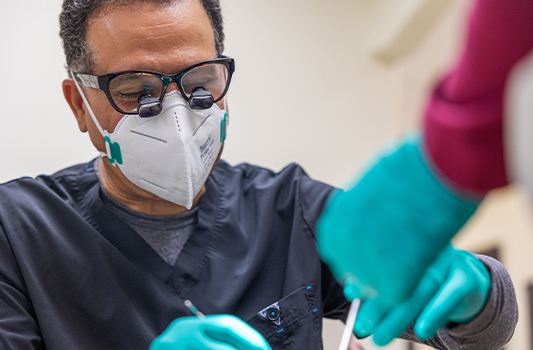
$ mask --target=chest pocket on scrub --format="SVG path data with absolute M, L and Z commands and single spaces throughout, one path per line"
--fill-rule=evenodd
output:
M 285 297 L 261 310 L 255 315 L 246 321 L 248 323 L 262 334 L 274 350 L 322 350 L 322 338 L 321 334 L 322 322 L 318 317 L 319 313 L 315 305 L 314 290 L 314 286 L 306 286 L 295 291 Z

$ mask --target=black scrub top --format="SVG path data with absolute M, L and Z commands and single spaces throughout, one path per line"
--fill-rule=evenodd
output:
M 176 318 L 192 315 L 182 302 L 188 298 L 204 314 L 233 314 L 248 322 L 265 337 L 274 349 L 322 349 L 322 317 L 344 319 L 349 305 L 328 269 L 319 259 L 315 241 L 315 225 L 332 187 L 310 179 L 298 165 L 289 165 L 279 173 L 246 164 L 233 167 L 221 160 L 208 181 L 198 212 L 198 225 L 179 256 L 175 266 L 169 265 L 132 229 L 102 204 L 98 178 L 92 162 L 65 169 L 53 175 L 19 179 L 0 186 L 0 349 L 148 349 L 150 343 Z

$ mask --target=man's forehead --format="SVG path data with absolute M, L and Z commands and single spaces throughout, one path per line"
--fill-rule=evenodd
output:
M 132 26 L 136 28 L 150 27 L 155 24 L 162 27 L 171 25 L 175 22 L 174 19 L 191 15 L 191 10 L 187 8 L 193 5 L 190 4 L 197 1 L 177 1 L 166 4 L 162 4 L 154 2 L 134 2 L 128 5 L 118 5 L 108 6 L 97 12 L 89 21 L 89 31 L 95 22 L 103 22 L 112 34 L 118 31 L 126 30 Z M 138 21 L 139 17 L 137 13 L 142 12 L 142 21 Z
M 203 5 L 198 0 L 187 0 L 183 1 L 176 1 L 169 4 L 143 3 L 137 3 L 127 6 L 116 6 L 102 11 L 88 23 L 87 40 L 94 57 L 97 67 L 100 63 L 113 65 L 117 55 L 137 55 L 146 61 L 159 60 L 161 54 L 177 55 L 182 58 L 190 57 L 194 61 L 193 56 L 199 54 L 207 49 L 215 53 L 215 39 L 211 24 Z M 142 69 L 139 67 L 124 67 L 121 69 Z M 139 62 L 140 66 L 145 63 Z

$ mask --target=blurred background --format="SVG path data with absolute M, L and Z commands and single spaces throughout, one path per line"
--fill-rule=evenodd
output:
M 419 126 L 427 96 L 436 80 L 455 59 L 463 39 L 464 19 L 471 5 L 469 0 L 221 0 L 225 20 L 226 54 L 236 59 L 236 71 L 229 94 L 230 124 L 223 158 L 232 164 L 247 162 L 279 170 L 292 161 L 301 164 L 313 178 L 338 186 L 346 185 L 357 171 L 361 171 L 374 153 L 388 141 Z M 0 13 L 0 32 L 2 83 L 0 87 L 0 161 L 0 183 L 23 176 L 49 174 L 73 164 L 87 161 L 98 155 L 86 135 L 81 134 L 62 93 L 61 83 L 67 74 L 57 26 L 62 0 L 6 1 Z M 530 299 L 533 294 L 533 212 L 520 188 L 512 186 L 492 193 L 456 240 L 458 247 L 495 256 L 506 266 L 514 281 L 520 306 L 520 320 L 513 339 L 505 349 L 510 350 L 533 349 L 531 342 Z M 343 327 L 339 321 L 325 321 L 325 350 L 337 349 Z M 398 340 L 384 349 L 404 350 L 425 348 Z M 364 340 L 365 349 L 374 349 L 370 341 Z

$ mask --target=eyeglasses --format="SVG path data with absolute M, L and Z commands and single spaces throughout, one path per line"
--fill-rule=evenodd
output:
M 211 108 L 213 104 L 221 100 L 227 93 L 235 66 L 233 58 L 223 57 L 194 64 L 175 74 L 166 74 L 149 71 L 122 71 L 98 76 L 79 73 L 72 74 L 82 86 L 100 89 L 105 93 L 109 101 L 115 110 L 124 114 L 138 114 L 142 117 L 149 117 L 157 115 L 162 112 L 162 102 L 167 86 L 174 81 L 177 85 L 180 93 L 192 109 L 206 109 Z

